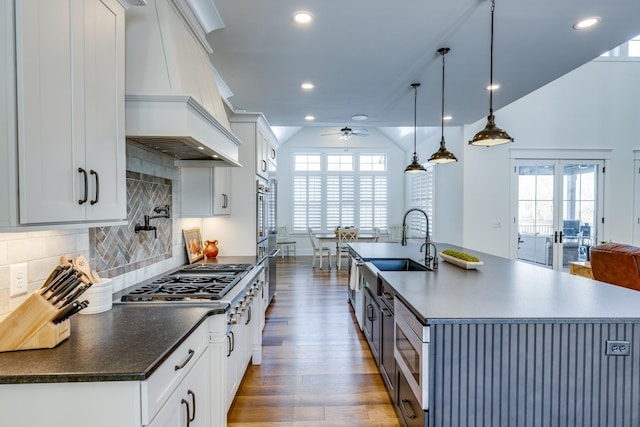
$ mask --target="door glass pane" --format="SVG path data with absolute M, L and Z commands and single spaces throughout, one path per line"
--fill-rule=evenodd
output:
M 549 267 L 552 265 L 551 240 L 553 229 L 553 205 L 554 183 L 554 165 L 525 165 L 518 168 L 518 259 Z
M 569 262 L 582 261 L 587 260 L 589 248 L 595 240 L 594 228 L 597 212 L 596 206 L 597 184 L 597 164 L 564 164 L 563 169 L 563 221 L 562 225 L 563 239 L 562 263 L 563 269 L 567 268 Z

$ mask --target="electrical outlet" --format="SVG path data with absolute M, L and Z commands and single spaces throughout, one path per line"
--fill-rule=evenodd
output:
M 630 341 L 612 341 L 606 340 L 606 355 L 617 356 L 626 356 L 630 355 Z
M 28 283 L 28 267 L 27 263 L 11 264 L 10 267 L 10 297 L 22 295 L 27 293 Z

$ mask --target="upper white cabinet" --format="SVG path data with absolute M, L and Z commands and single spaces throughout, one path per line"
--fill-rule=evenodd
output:
M 231 171 L 229 167 L 186 167 L 181 169 L 182 186 L 182 217 L 208 217 L 218 215 L 227 215 L 231 213 Z
M 1 141 L 13 156 L 8 159 L 9 167 L 17 161 L 17 183 L 9 181 L 10 192 L 19 194 L 19 198 L 8 196 L 13 207 L 1 221 L 5 225 L 16 225 L 115 221 L 126 219 L 126 202 L 124 116 L 124 8 L 115 0 L 70 0 L 62 1 L 40 0 L 16 0 L 12 6 L 3 7 L 2 12 L 15 15 L 15 28 L 4 33 L 5 49 L 10 50 L 3 58 L 6 75 L 0 74 L 9 89 L 15 87 L 15 103 L 6 107 L 15 113 L 16 132 Z M 15 68 L 11 69 L 12 57 L 15 58 Z M 17 155 L 10 152 L 17 146 Z
M 248 145 L 253 151 L 255 170 L 255 174 L 267 180 L 270 167 L 271 158 L 275 159 L 275 149 L 277 141 L 268 123 L 262 114 L 256 113 L 235 113 L 231 119 L 231 129 L 240 139 L 243 143 Z

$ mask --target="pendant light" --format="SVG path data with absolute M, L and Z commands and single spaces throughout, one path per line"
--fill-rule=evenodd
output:
M 515 141 L 509 136 L 506 131 L 496 126 L 492 103 L 493 93 L 493 66 L 494 44 L 494 22 L 495 0 L 491 0 L 491 27 L 490 68 L 490 84 L 489 88 L 490 92 L 490 109 L 487 124 L 484 129 L 477 133 L 469 143 L 469 144 L 477 146 L 492 146 Z
M 439 150 L 430 157 L 429 161 L 433 163 L 443 163 L 458 162 L 457 158 L 451 152 L 446 149 L 444 135 L 444 107 L 445 75 L 445 55 L 451 50 L 447 47 L 442 47 L 436 51 L 442 56 L 442 76 L 441 117 L 441 138 Z
M 416 150 L 417 150 L 416 145 L 417 123 L 417 90 L 421 83 L 414 83 L 410 85 L 414 90 L 414 149 L 412 161 L 406 168 L 404 172 L 407 173 L 417 173 L 426 172 L 426 169 L 419 162 Z

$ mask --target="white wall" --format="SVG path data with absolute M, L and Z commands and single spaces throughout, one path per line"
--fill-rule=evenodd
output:
M 513 150 L 532 149 L 543 149 L 549 152 L 560 149 L 581 151 L 599 149 L 609 150 L 606 162 L 604 210 L 605 224 L 600 239 L 632 244 L 634 151 L 640 147 L 640 62 L 608 61 L 599 60 L 589 63 L 496 112 L 496 123 L 516 139 L 514 143 L 490 148 L 473 147 L 465 143 L 486 124 L 486 118 L 466 127 L 462 145 L 464 149 L 463 208 L 463 246 L 503 256 L 509 256 L 509 201 L 510 157 L 514 156 Z
M 292 154 L 301 149 L 322 152 L 326 152 L 327 149 L 336 149 L 338 153 L 345 148 L 344 142 L 333 136 L 321 136 L 317 128 L 304 128 L 279 148 L 277 177 L 278 181 L 278 225 L 287 226 L 290 231 L 293 227 L 292 194 L 293 175 L 292 170 Z M 388 167 L 390 172 L 388 184 L 389 193 L 388 204 L 388 224 L 400 224 L 405 210 L 404 169 L 407 163 L 407 154 L 392 141 L 374 129 L 369 129 L 369 136 L 365 138 L 359 137 L 352 137 L 348 144 L 348 150 L 354 152 L 375 150 L 388 154 Z M 299 254 L 311 254 L 309 238 L 306 234 L 293 237 L 297 242 L 297 249 Z
M 465 169 L 465 164 L 463 144 L 464 131 L 463 127 L 445 127 L 444 134 L 447 149 L 456 156 L 459 162 L 435 165 L 434 211 L 432 220 L 433 228 L 432 240 L 436 242 L 444 242 L 457 245 L 462 245 L 463 239 L 462 219 L 463 211 L 463 193 L 461 189 L 463 185 L 463 173 Z M 421 162 L 426 162 L 432 154 L 439 149 L 441 136 L 439 132 L 418 146 L 418 152 Z

